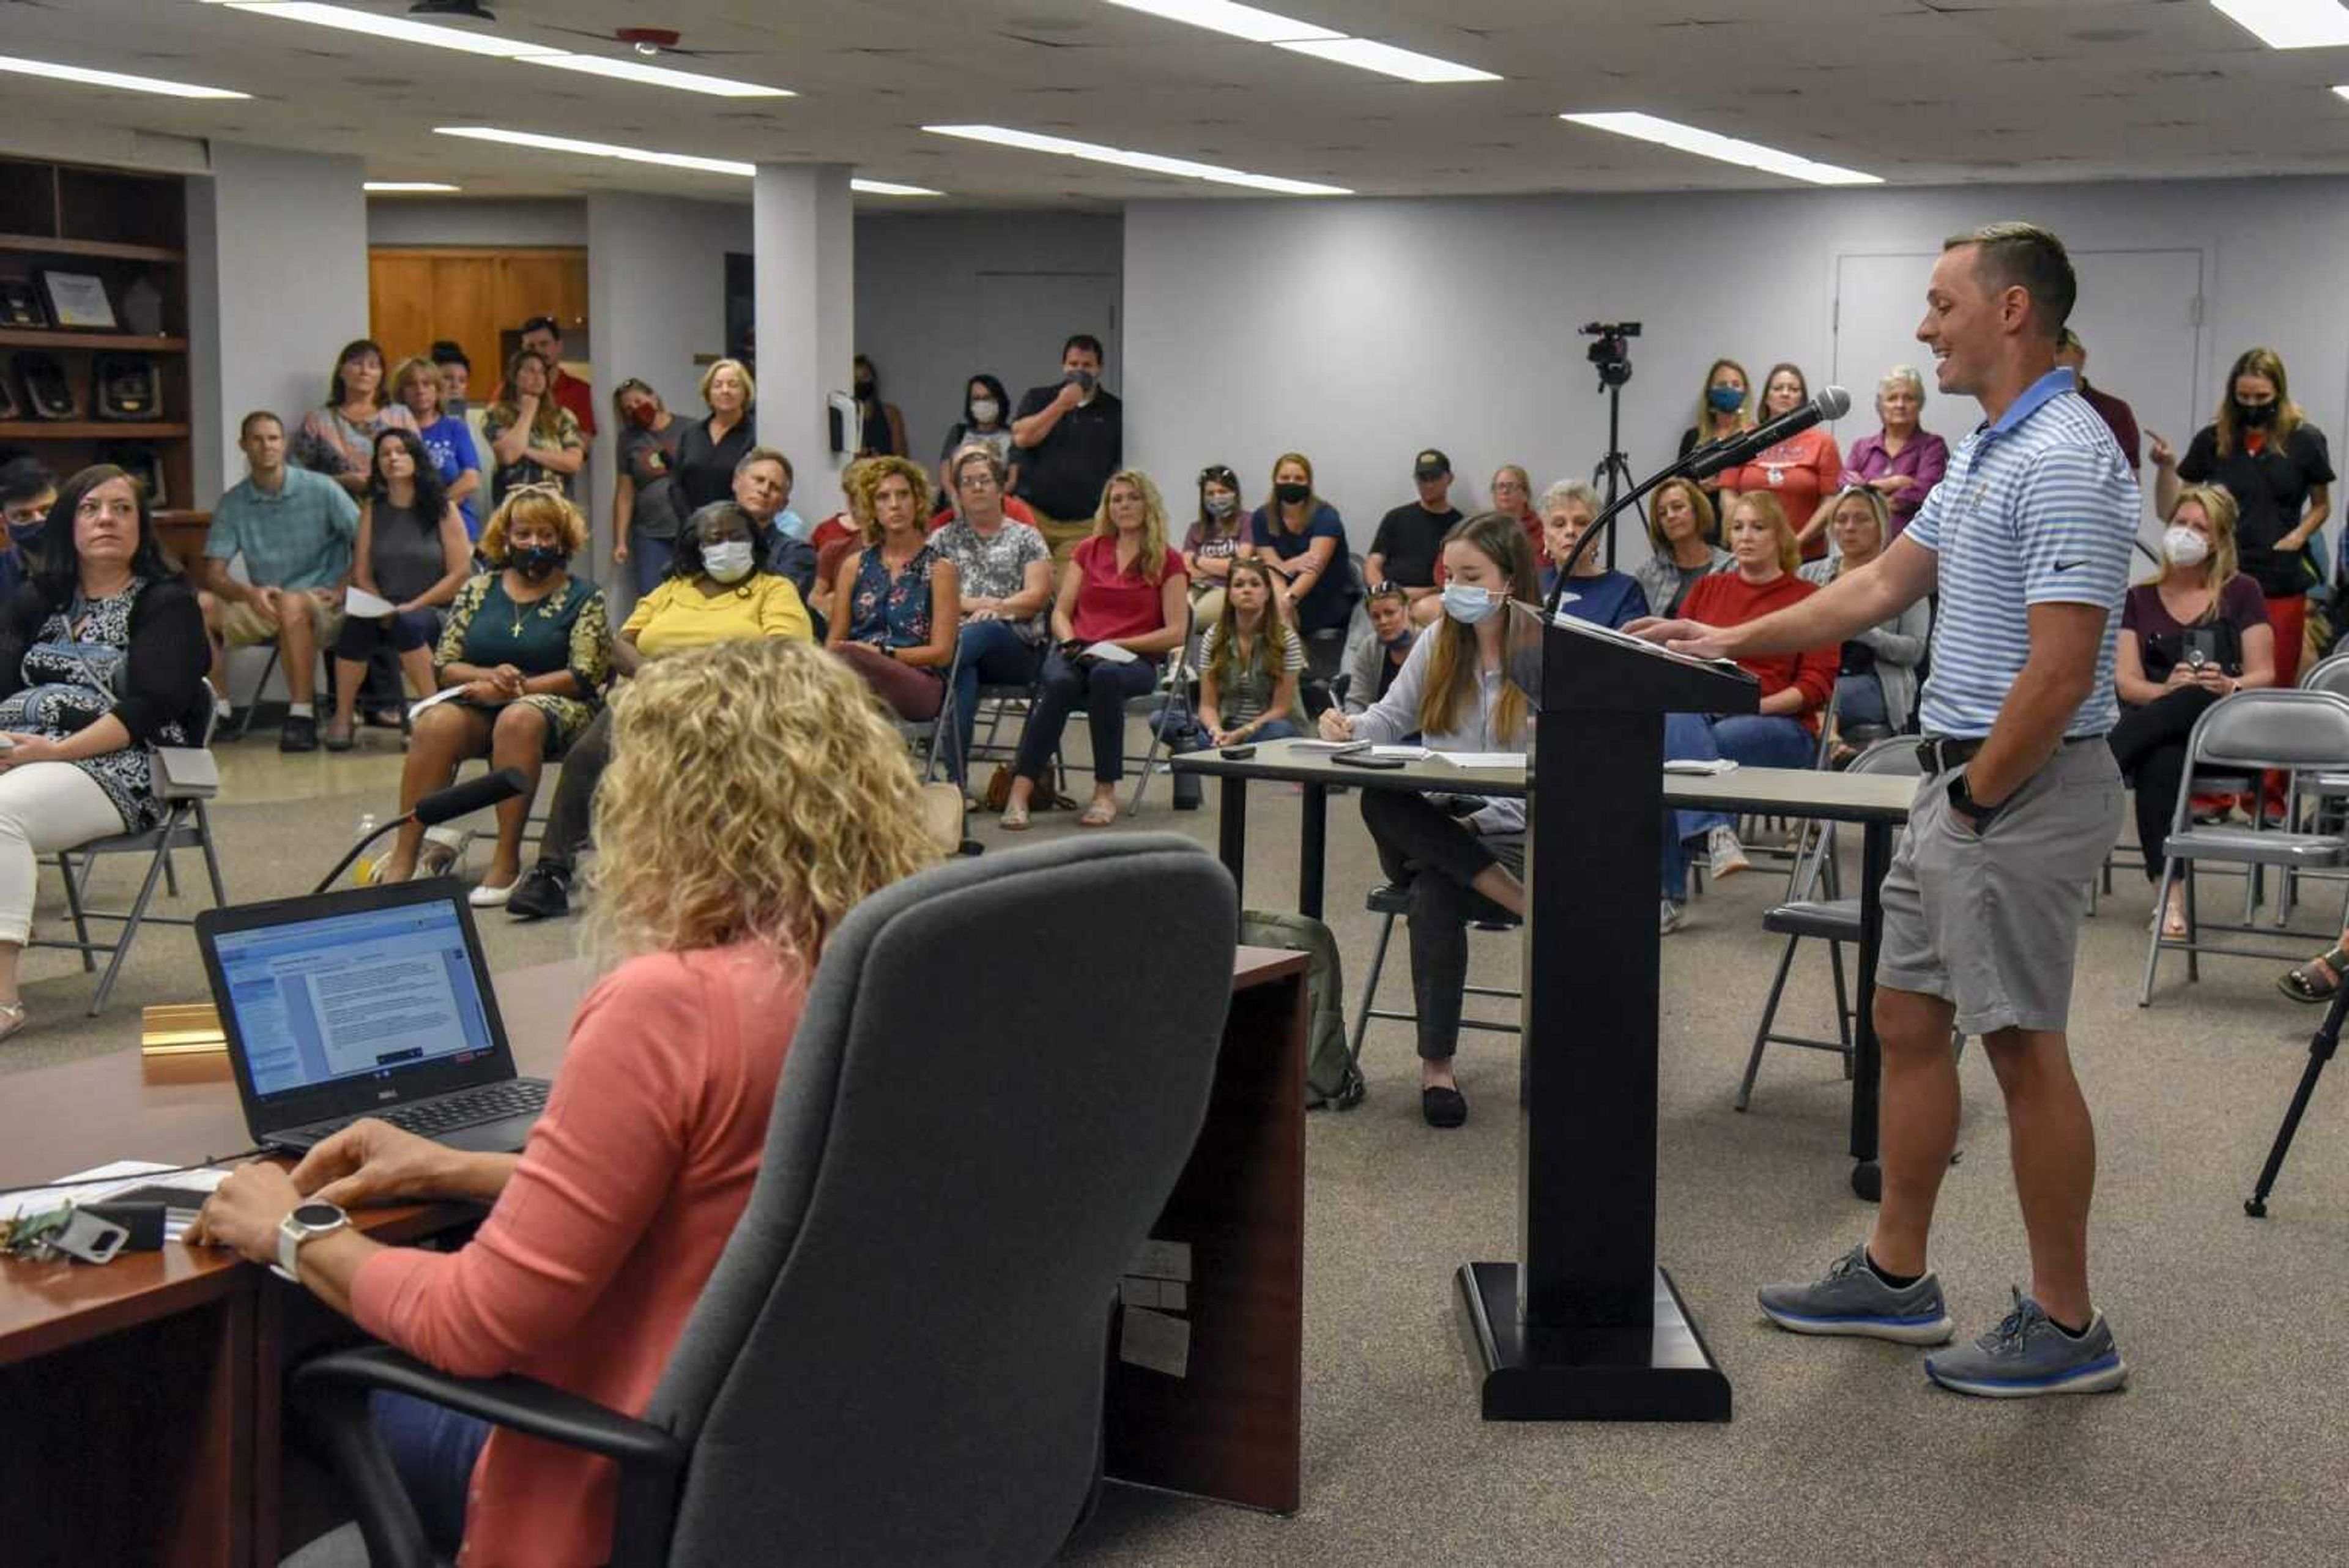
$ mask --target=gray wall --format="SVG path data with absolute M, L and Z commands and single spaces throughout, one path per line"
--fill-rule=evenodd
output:
M 558 246 L 587 244 L 590 223 L 588 200 L 479 200 L 401 196 L 376 196 L 367 199 L 368 244 L 378 245 Z
M 1125 217 L 1125 336 L 1129 454 L 1174 483 L 1210 460 L 1234 463 L 1256 503 L 1278 452 L 1295 447 L 1314 457 L 1319 488 L 1341 508 L 1361 548 L 1381 511 L 1410 498 L 1410 454 L 1431 443 L 1451 452 L 1465 504 L 1482 501 L 1492 469 L 1508 460 L 1532 468 L 1537 488 L 1560 474 L 1588 474 L 1606 447 L 1607 410 L 1575 327 L 1592 319 L 1643 321 L 1622 403 L 1624 447 L 1642 474 L 1671 458 L 1709 361 L 1719 353 L 1741 358 L 1757 380 L 1773 360 L 1795 360 L 1823 384 L 1836 348 L 1838 258 L 1915 254 L 1917 314 L 1930 258 L 1946 234 L 1998 218 L 2028 217 L 2052 224 L 2076 251 L 2200 253 L 2203 296 L 2198 328 L 2181 299 L 2174 320 L 2097 320 L 2089 372 L 2180 446 L 2216 405 L 2225 366 L 2242 348 L 2267 342 L 2285 355 L 2295 396 L 2336 441 L 2344 430 L 2349 309 L 2331 260 L 2349 252 L 2349 181 L 2329 179 L 1854 192 L 1449 200 L 1134 203 Z M 2161 386 L 2127 385 L 2096 374 L 2098 367 L 2149 360 L 2154 337 L 2186 338 L 2160 361 L 2188 367 Z M 1836 432 L 1844 445 L 1872 429 L 1873 376 L 1845 371 L 1857 407 Z M 1971 404 L 1935 398 L 1926 425 L 1953 439 L 1976 422 Z

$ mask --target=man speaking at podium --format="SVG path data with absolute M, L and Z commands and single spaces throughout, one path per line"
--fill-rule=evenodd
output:
M 1956 1144 L 1960 1100 L 1951 1028 L 1982 1037 L 2008 1106 L 2013 1166 L 2030 1248 L 2032 1287 L 1994 1328 L 1971 1345 L 1927 1358 L 1927 1374 L 1944 1388 L 2000 1397 L 2117 1388 L 2127 1372 L 2087 1285 L 2087 1228 L 2095 1162 L 2093 1123 L 2069 1060 L 2064 1029 L 2085 888 L 2116 836 L 2124 789 L 2104 736 L 2116 720 L 2112 623 L 2125 590 L 2139 506 L 2138 488 L 2105 424 L 2054 357 L 2077 285 L 2061 240 L 2028 223 L 1999 223 L 1950 239 L 1931 275 L 1919 339 L 1932 348 L 1941 391 L 1974 396 L 1985 415 L 1909 529 L 1876 561 L 1785 610 L 1729 629 L 1654 619 L 1627 628 L 1683 652 L 1731 658 L 1828 645 L 1887 620 L 1939 585 L 1940 605 L 1921 712 L 1925 781 L 1881 891 L 1884 922 L 1874 1013 L 1882 1050 L 1882 1199 L 1872 1235 L 1813 1282 L 1768 1286 L 1759 1294 L 1765 1315 L 1790 1331 L 1943 1345 L 1954 1328 L 1926 1252 L 1933 1206 Z

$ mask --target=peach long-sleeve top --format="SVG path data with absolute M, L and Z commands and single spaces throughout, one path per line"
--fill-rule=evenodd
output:
M 637 956 L 599 981 L 582 1003 L 548 1105 L 504 1190 L 471 1243 L 452 1254 L 388 1248 L 361 1266 L 352 1290 L 353 1316 L 368 1332 L 438 1367 L 470 1378 L 519 1372 L 632 1416 L 643 1414 L 689 1314 L 747 1201 L 761 1157 L 781 1065 L 804 1002 L 804 973 L 762 945 Z M 602 1563 L 609 1552 L 617 1473 L 610 1461 L 501 1429 L 490 1438 L 472 1475 L 461 1563 L 471 1565 Z

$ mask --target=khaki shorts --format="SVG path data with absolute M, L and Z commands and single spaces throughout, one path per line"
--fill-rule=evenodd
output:
M 244 602 L 222 605 L 219 630 L 227 646 L 233 649 L 274 644 L 281 631 L 276 622 L 264 616 L 256 607 Z M 345 618 L 342 607 L 314 601 L 316 641 L 320 649 L 329 648 L 338 635 Z
M 1061 567 L 1064 567 L 1075 545 L 1091 535 L 1095 525 L 1092 517 L 1064 521 L 1050 517 L 1036 510 L 1036 527 L 1051 551 L 1056 583 Z
M 2114 845 L 2123 807 L 2124 785 L 2108 744 L 2095 737 L 2063 745 L 1981 835 L 1950 809 L 1947 771 L 1924 779 L 1882 888 L 1883 927 L 1877 977 L 1880 985 L 1944 999 L 1955 1006 L 1957 1029 L 1976 1036 L 2008 1028 L 2057 1033 L 2066 1027 L 2078 933 L 2091 879 Z

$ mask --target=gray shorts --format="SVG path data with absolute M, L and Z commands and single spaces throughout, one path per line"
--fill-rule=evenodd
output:
M 1878 971 L 1878 984 L 1951 1001 L 1959 1030 L 1975 1037 L 2009 1027 L 2053 1033 L 2065 1029 L 2077 942 L 2089 883 L 2116 841 L 2125 789 L 2109 747 L 2099 739 L 2063 745 L 1980 836 L 1949 807 L 1947 772 L 1924 779 L 1881 890 L 1883 924 Z

